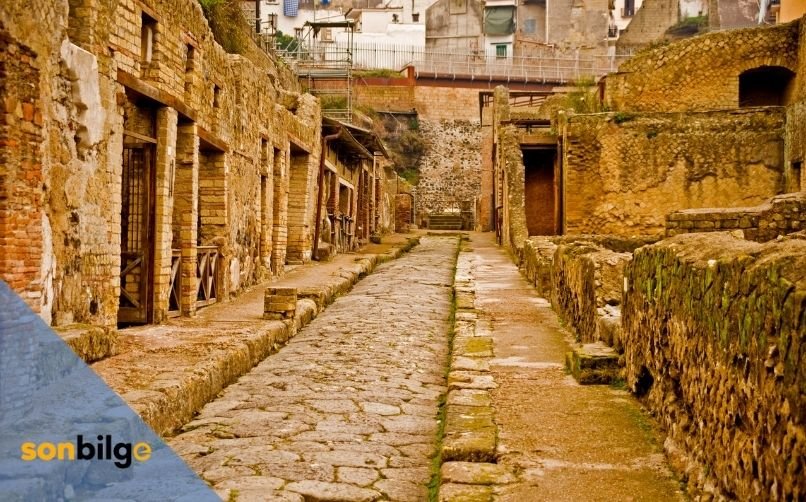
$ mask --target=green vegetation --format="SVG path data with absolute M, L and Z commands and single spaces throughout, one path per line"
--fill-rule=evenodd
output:
M 363 77 L 368 78 L 372 77 L 389 78 L 401 78 L 405 77 L 398 71 L 385 69 L 376 69 L 374 70 L 358 70 L 353 72 L 353 76 L 359 78 Z
M 445 428 L 447 417 L 447 396 L 445 392 L 439 395 L 438 422 L 438 430 L 436 434 L 436 454 L 432 457 L 431 462 L 432 475 L 428 485 L 428 502 L 436 502 L 439 500 L 439 490 L 441 483 L 442 450 Z M 447 382 L 450 372 L 450 364 L 453 351 L 455 332 L 457 304 L 455 289 L 451 296 L 451 308 L 449 317 L 448 350 L 444 376 Z M 458 245 L 454 256 L 453 269 L 453 276 L 455 279 L 458 263 L 458 258 L 464 243 L 465 237 L 460 236 Z
M 284 34 L 283 32 L 278 30 L 275 36 L 275 40 L 276 46 L 278 51 L 294 52 L 298 50 L 300 46 L 299 40 L 292 36 Z
M 321 108 L 324 110 L 346 110 L 348 106 L 347 98 L 343 96 L 321 96 L 320 98 Z
M 596 82 L 593 78 L 582 78 L 573 83 L 574 90 L 565 95 L 564 102 L 562 108 L 571 110 L 577 113 L 597 113 L 603 111 L 603 105 L 598 96 L 598 89 Z
M 239 0 L 198 0 L 207 19 L 215 39 L 228 53 L 239 54 L 243 52 L 246 47 L 246 21 L 242 13 Z
M 418 165 L 425 152 L 426 147 L 417 117 L 413 116 L 379 113 L 368 106 L 356 106 L 357 110 L 374 120 L 373 130 L 382 140 L 386 146 L 391 161 L 396 172 L 408 182 L 414 186 L 419 182 L 419 170 Z
M 708 29 L 708 18 L 707 14 L 702 16 L 689 17 L 681 20 L 679 22 L 668 29 L 665 34 L 674 37 L 688 37 L 700 34 L 706 32 Z
M 613 116 L 613 121 L 617 124 L 621 124 L 635 119 L 635 115 L 630 113 L 622 112 L 616 112 Z

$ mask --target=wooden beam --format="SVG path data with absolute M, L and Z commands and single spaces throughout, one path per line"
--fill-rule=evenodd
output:
M 228 147 L 226 143 L 202 127 L 197 125 L 197 134 L 201 142 L 212 148 L 221 152 L 228 152 Z
M 149 99 L 165 106 L 173 107 L 177 112 L 192 121 L 197 122 L 197 113 L 191 109 L 179 98 L 167 92 L 157 88 L 127 72 L 119 69 L 117 73 L 117 81 L 136 94 L 142 97 Z

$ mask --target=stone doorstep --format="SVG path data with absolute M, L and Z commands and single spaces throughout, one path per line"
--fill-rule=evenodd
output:
M 158 388 L 132 390 L 121 395 L 154 431 L 163 436 L 171 434 L 190 420 L 197 411 L 217 396 L 222 389 L 242 376 L 267 357 L 278 350 L 301 329 L 323 310 L 320 304 L 327 305 L 343 292 L 348 290 L 364 276 L 372 272 L 377 265 L 399 257 L 417 244 L 420 240 L 415 238 L 402 245 L 380 255 L 369 255 L 357 262 L 357 268 L 361 273 L 355 273 L 324 284 L 320 287 L 305 287 L 306 296 L 320 298 L 320 303 L 313 298 L 299 298 L 292 318 L 284 319 L 280 322 L 266 321 L 264 327 L 240 342 L 224 344 L 222 349 L 210 353 L 205 362 L 184 372 L 182 377 L 167 387 L 161 382 L 156 382 Z
M 440 486 L 439 495 L 439 502 L 491 502 L 493 497 L 493 492 L 491 486 L 479 485 L 473 485 L 453 483 L 444 483 Z
M 566 367 L 580 384 L 609 384 L 615 381 L 620 376 L 619 355 L 615 350 L 600 342 L 581 345 L 577 345 L 566 356 Z

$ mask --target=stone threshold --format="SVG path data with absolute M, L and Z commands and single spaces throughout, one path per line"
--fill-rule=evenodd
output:
M 328 276 L 321 269 L 328 265 L 311 269 L 301 286 L 282 279 L 268 286 L 282 286 L 289 282 L 297 288 L 298 300 L 293 317 L 285 320 L 263 320 L 262 295 L 259 302 L 240 298 L 219 306 L 221 314 L 207 318 L 186 318 L 168 325 L 154 325 L 123 331 L 119 339 L 121 349 L 117 355 L 94 363 L 92 367 L 141 417 L 160 436 L 171 436 L 186 423 L 207 403 L 215 398 L 221 391 L 285 344 L 339 296 L 347 292 L 360 280 L 381 264 L 399 257 L 419 243 L 419 237 L 413 237 L 378 254 L 356 254 L 353 263 L 341 265 Z

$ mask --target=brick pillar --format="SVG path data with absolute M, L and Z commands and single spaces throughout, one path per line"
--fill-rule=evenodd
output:
M 272 180 L 273 186 L 272 217 L 272 254 L 271 258 L 273 274 L 278 275 L 283 272 L 286 257 L 287 233 L 288 180 L 287 169 L 288 149 L 282 150 L 274 148 Z
M 180 249 L 181 257 L 180 275 L 179 280 L 181 285 L 180 304 L 182 315 L 192 316 L 196 313 L 197 277 L 196 271 L 197 257 L 199 182 L 199 140 L 196 123 L 180 123 L 177 132 L 177 145 L 176 149 L 177 161 L 174 186 L 173 229 L 174 238 L 173 247 Z
M 262 140 L 260 153 L 261 159 L 260 174 L 261 172 L 261 181 L 259 193 L 260 201 L 260 236 L 259 257 L 260 267 L 264 273 L 271 270 L 272 239 L 273 229 L 273 156 L 274 150 L 271 145 L 267 140 Z
M 290 264 L 304 263 L 311 260 L 311 211 L 309 207 L 314 189 L 312 182 L 312 170 L 311 166 L 313 156 L 304 152 L 292 153 L 288 181 L 288 201 L 287 206 L 288 236 L 286 256 L 286 262 Z
M 154 231 L 153 322 L 158 323 L 163 321 L 167 316 L 169 301 L 172 247 L 173 199 L 173 187 L 176 163 L 177 122 L 178 115 L 175 109 L 168 107 L 162 107 L 157 112 L 157 142 L 155 172 L 155 220 Z
M 15 45 L 0 38 L 0 169 L 2 173 L 0 180 L 0 276 L 36 313 L 41 311 L 43 301 L 41 273 L 43 250 L 43 199 L 42 184 L 43 180 L 41 152 L 43 118 L 38 98 L 39 90 L 35 83 L 39 82 L 39 71 L 33 66 L 37 55 L 24 47 Z M 50 317 L 48 312 L 42 317 Z

